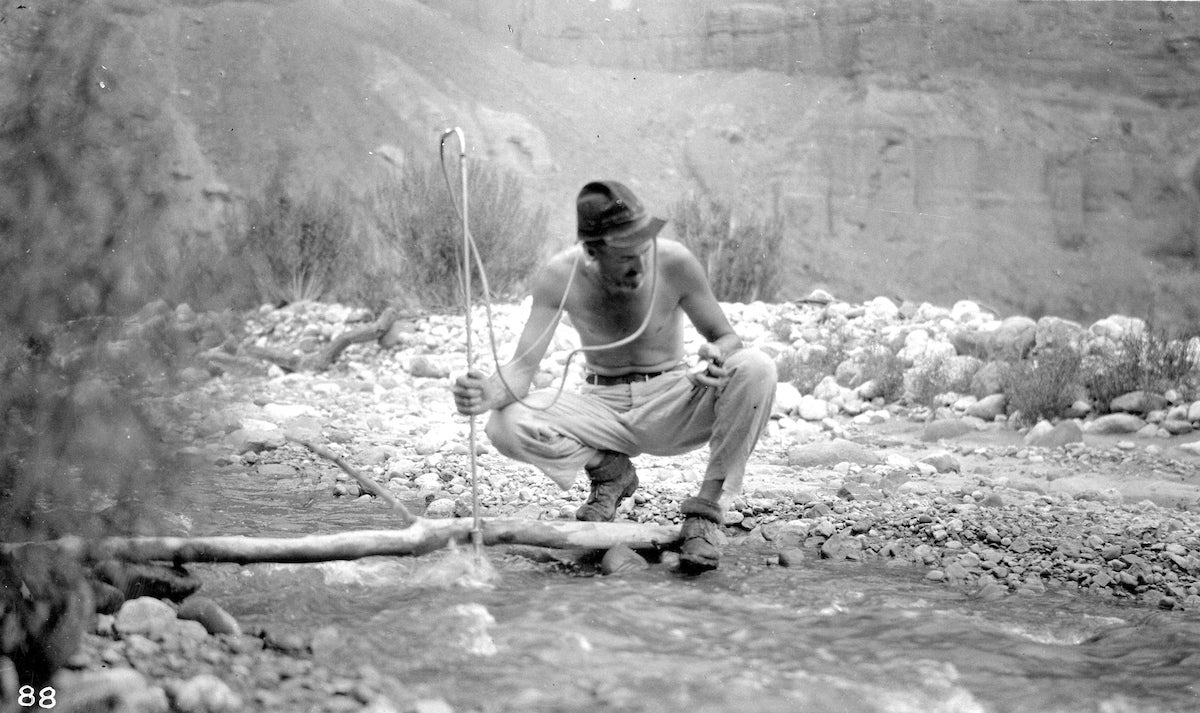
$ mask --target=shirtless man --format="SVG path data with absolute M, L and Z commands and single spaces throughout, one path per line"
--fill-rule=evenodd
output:
M 740 491 L 746 463 L 768 421 L 777 380 L 773 360 L 757 350 L 744 348 L 720 307 L 697 258 L 681 243 L 656 237 L 666 221 L 649 215 L 628 187 L 610 180 L 585 185 L 577 198 L 578 244 L 555 255 L 534 279 L 531 312 L 517 344 L 515 357 L 489 377 L 474 369 L 455 380 L 452 389 L 458 412 L 471 415 L 493 412 L 485 429 L 493 445 L 505 456 L 537 466 L 565 490 L 583 468 L 591 483 L 590 496 L 575 514 L 582 521 L 612 521 L 621 502 L 635 492 L 639 481 L 630 458 L 639 454 L 674 455 L 710 444 L 710 459 L 698 494 L 681 502 L 682 530 L 681 567 L 693 573 L 715 568 L 719 561 L 719 526 L 728 503 Z M 580 393 L 528 390 L 549 344 L 561 304 L 577 331 L 586 354 L 586 382 Z M 697 373 L 685 367 L 682 316 L 686 315 L 706 342 L 697 351 L 707 368 Z

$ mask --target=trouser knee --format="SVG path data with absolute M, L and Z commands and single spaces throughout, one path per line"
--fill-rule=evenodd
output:
M 748 347 L 737 352 L 726 362 L 726 366 L 734 370 L 734 378 L 760 395 L 764 398 L 773 398 L 777 381 L 777 370 L 775 362 L 762 351 Z

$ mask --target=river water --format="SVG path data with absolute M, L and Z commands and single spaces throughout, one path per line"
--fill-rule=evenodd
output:
M 661 565 L 631 574 L 603 577 L 586 568 L 542 563 L 493 547 L 484 555 L 497 572 L 487 587 L 468 585 L 473 559 L 467 552 L 314 564 L 195 565 L 204 588 L 248 628 L 285 626 L 310 634 L 324 629 L 321 661 L 348 674 L 365 663 L 422 697 L 443 699 L 457 711 L 779 711 L 923 713 L 1022 712 L 1179 713 L 1200 711 L 1200 616 L 1193 612 L 1158 612 L 1051 587 L 1046 593 L 982 598 L 925 579 L 919 568 L 810 559 L 792 569 L 770 565 L 770 551 L 737 546 L 727 548 L 719 570 L 686 578 Z M 392 526 L 392 514 L 381 505 L 312 498 L 310 489 L 267 493 L 260 481 L 248 477 L 196 496 L 195 534 L 295 535 Z

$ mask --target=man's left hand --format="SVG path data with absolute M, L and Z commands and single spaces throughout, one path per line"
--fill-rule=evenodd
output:
M 723 353 L 720 347 L 712 343 L 706 343 L 699 348 L 697 353 L 700 359 L 707 364 L 707 368 L 697 373 L 691 373 L 690 377 L 693 383 L 706 387 L 718 388 L 723 385 L 728 378 L 729 372 L 724 368 Z

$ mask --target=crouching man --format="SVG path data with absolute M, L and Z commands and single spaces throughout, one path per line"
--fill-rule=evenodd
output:
M 590 478 L 590 495 L 575 515 L 581 521 L 612 521 L 621 502 L 634 493 L 639 483 L 631 457 L 644 453 L 663 456 L 677 455 L 708 444 L 711 454 L 699 493 L 681 502 L 682 528 L 681 568 L 696 573 L 719 566 L 718 529 L 729 501 L 740 491 L 747 461 L 768 421 L 777 382 L 774 361 L 757 350 L 745 348 L 718 304 L 698 259 L 681 243 L 656 237 L 666 221 L 649 215 L 631 191 L 617 181 L 599 181 L 585 185 L 577 197 L 578 244 L 553 256 L 534 278 L 531 311 L 518 342 L 514 358 L 489 377 L 474 369 L 455 380 L 452 390 L 458 412 L 469 415 L 492 412 L 485 432 L 503 455 L 536 466 L 561 487 L 569 488 L 582 468 Z M 567 313 L 585 351 L 585 384 L 579 393 L 528 390 L 551 340 L 560 308 Z M 683 314 L 706 341 L 697 351 L 707 368 L 697 373 L 685 364 Z

